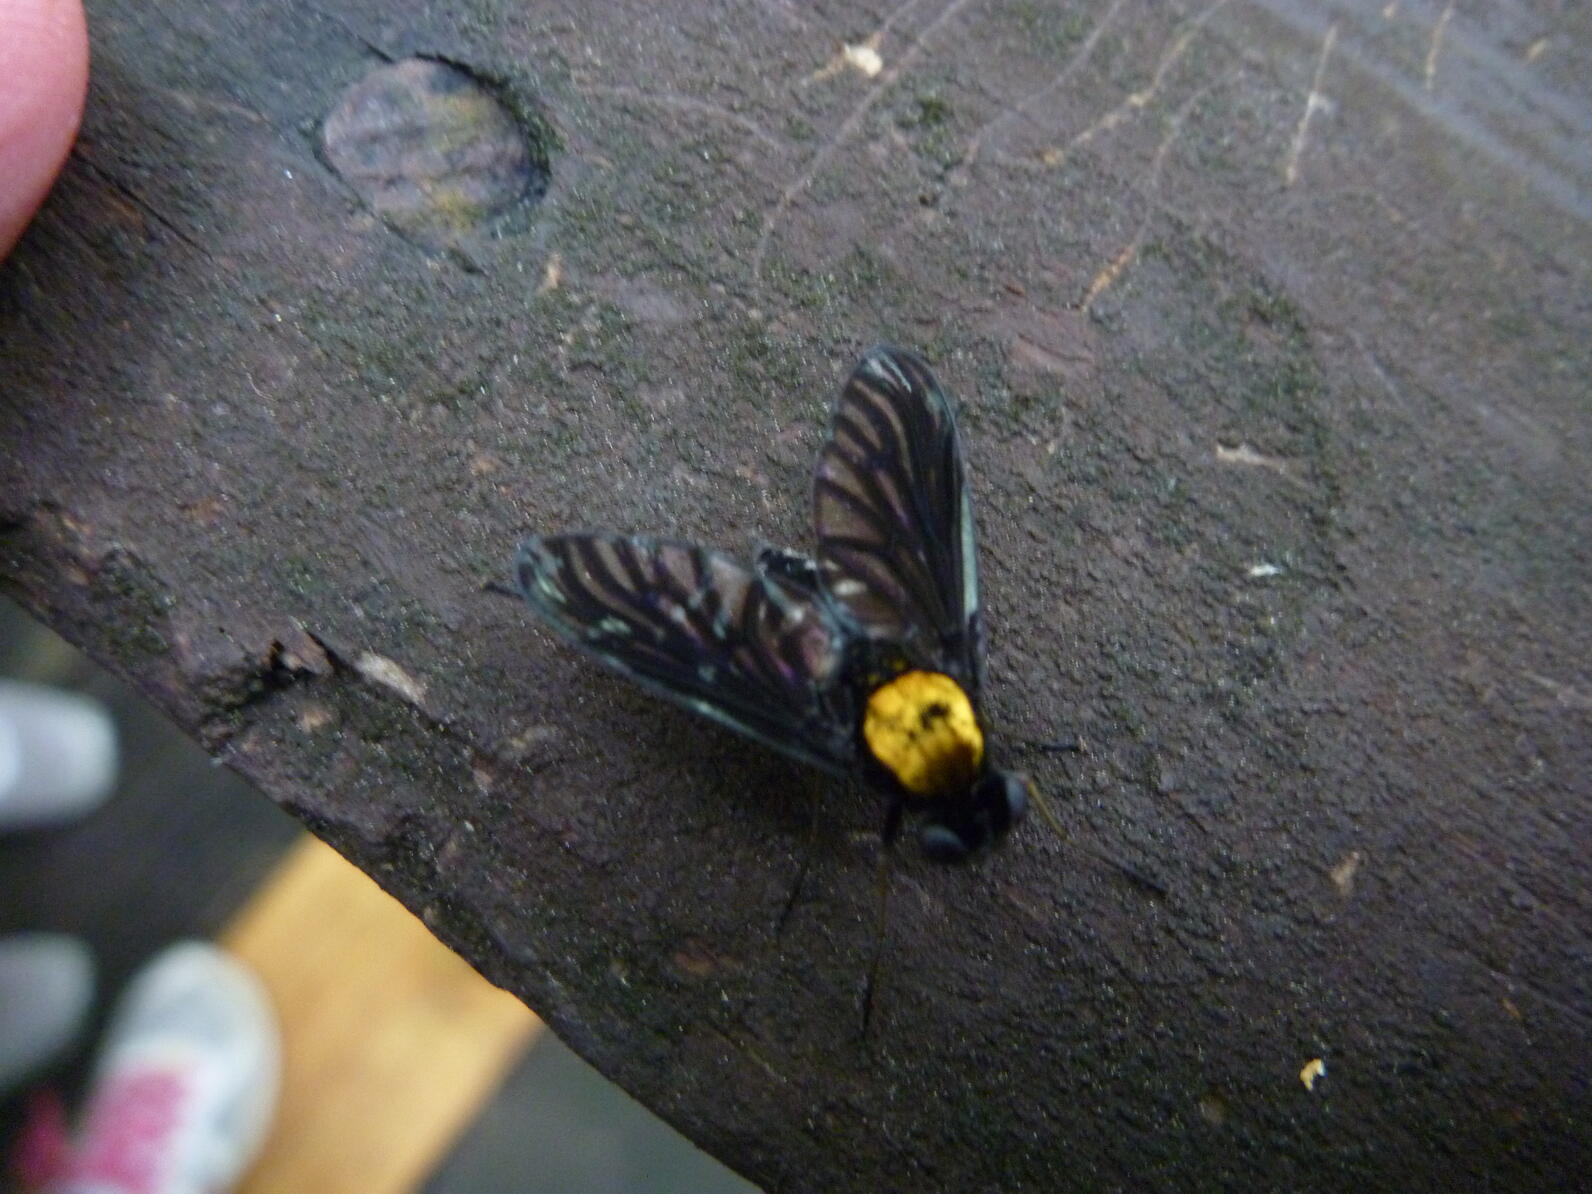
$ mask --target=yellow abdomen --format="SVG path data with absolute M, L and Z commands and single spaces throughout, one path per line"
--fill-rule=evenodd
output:
M 874 758 L 894 776 L 909 794 L 926 797 L 945 797 L 966 793 L 977 779 L 983 759 L 983 737 L 968 696 L 957 682 L 945 674 L 909 670 L 874 691 L 868 699 L 863 720 L 863 737 Z

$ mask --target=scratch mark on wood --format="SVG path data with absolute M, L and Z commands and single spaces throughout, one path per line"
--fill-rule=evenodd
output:
M 111 170 L 98 164 L 90 155 L 92 147 L 87 143 L 80 142 L 73 152 L 74 159 L 113 190 L 145 225 L 154 224 L 207 260 L 214 260 L 214 256 L 205 245 L 191 235 L 181 226 L 165 215 L 159 205 L 148 200 Z
M 343 33 L 362 47 L 373 56 L 385 63 L 390 64 L 396 61 L 394 55 L 362 34 L 355 26 L 338 14 L 314 4 L 307 4 L 308 10 L 323 20 L 338 27 Z
M 1159 60 L 1148 86 L 1126 96 L 1119 104 L 1073 138 L 1064 149 L 1051 148 L 1041 155 L 1042 164 L 1051 167 L 1061 166 L 1071 154 L 1101 134 L 1112 131 L 1127 119 L 1148 107 L 1159 93 L 1171 70 L 1181 59 L 1208 20 L 1228 4 L 1231 0 L 1215 0 L 1182 28 Z
M 859 45 L 846 45 L 842 47 L 841 55 L 845 62 L 870 78 L 877 76 L 883 68 L 883 63 L 874 38 Z
M 765 215 L 752 260 L 751 273 L 754 286 L 760 284 L 763 265 L 769 245 L 779 223 L 796 197 L 806 190 L 829 159 L 853 136 L 867 114 L 902 75 L 916 64 L 930 38 L 965 7 L 969 0 L 950 0 L 940 14 L 926 25 L 908 46 L 897 62 L 882 72 L 876 84 L 860 99 L 837 129 L 813 154 L 803 172 L 786 187 Z M 901 9 L 909 7 L 915 0 L 909 0 Z
M 812 28 L 811 22 L 785 4 L 761 0 L 759 7 L 776 13 L 790 23 L 798 27 L 806 29 Z
M 889 33 L 895 24 L 911 10 L 916 7 L 918 0 L 903 0 L 903 2 L 893 9 L 875 32 L 875 36 L 880 40 Z
M 1499 891 L 1529 901 L 1534 915 L 1553 927 L 1566 941 L 1579 939 L 1585 932 L 1576 926 L 1585 919 L 1580 901 L 1570 905 L 1561 894 L 1546 896 L 1522 880 L 1541 877 L 1519 872 L 1491 848 L 1479 846 L 1476 838 L 1452 821 L 1424 815 L 1420 820 L 1430 827 L 1433 840 L 1445 843 L 1477 877 L 1477 886 L 1484 879 L 1495 884 Z M 1571 1014 L 1579 1021 L 1592 1025 L 1592 1018 L 1580 1005 L 1567 1005 L 1533 983 L 1528 975 L 1521 975 L 1521 980 L 1537 997 L 1553 1003 Z M 1451 939 L 1454 946 L 1468 958 L 1475 960 L 1474 943 L 1466 939 Z M 1567 825 L 1559 836 L 1561 840 L 1569 842 Z M 1533 761 L 1541 767 L 1541 759 Z
M 805 87 L 812 84 L 825 81 L 839 74 L 849 67 L 857 70 L 867 78 L 874 78 L 883 70 L 883 60 L 878 50 L 889 22 L 857 44 L 843 43 L 837 53 L 823 66 L 801 81 L 800 86 Z M 891 20 L 903 9 L 898 8 L 892 15 Z
M 412 676 L 392 660 L 368 651 L 363 653 L 355 660 L 354 669 L 362 677 L 387 689 L 411 704 L 422 707 L 427 690 L 425 684 Z
M 623 85 L 577 83 L 577 89 L 588 94 L 609 95 L 642 103 L 696 114 L 733 124 L 775 150 L 783 150 L 783 144 L 756 122 L 728 108 L 710 101 L 694 97 L 664 92 L 654 92 Z
M 338 715 L 332 707 L 318 702 L 311 702 L 304 705 L 294 716 L 295 723 L 301 731 L 307 734 L 315 734 L 338 721 Z
M 1335 887 L 1342 898 L 1347 899 L 1352 895 L 1356 876 L 1364 860 L 1364 853 L 1356 848 L 1350 851 L 1340 862 L 1331 869 L 1330 876 Z
M 1557 704 L 1565 708 L 1585 712 L 1592 712 L 1592 697 L 1571 686 L 1532 672 L 1525 672 L 1526 677 L 1551 693 Z
M 1327 101 L 1321 90 L 1327 64 L 1337 39 L 1338 25 L 1333 23 L 1327 30 L 1318 59 L 1311 87 L 1307 95 L 1304 110 L 1296 130 L 1284 170 L 1284 181 L 1286 186 L 1292 186 L 1297 179 L 1299 163 L 1303 152 L 1311 120 L 1316 111 L 1326 105 Z
M 260 110 L 241 103 L 223 99 L 189 90 L 157 86 L 150 89 L 155 93 L 163 95 L 190 112 L 209 111 L 241 116 L 257 124 L 271 126 L 271 120 Z
M 561 283 L 562 277 L 562 264 L 561 255 L 555 251 L 550 256 L 544 269 L 544 276 L 536 291 L 536 295 L 543 295 L 557 290 Z
M 1407 405 L 1400 389 L 1381 362 L 1358 333 L 1351 333 L 1351 337 L 1389 397 L 1401 411 L 1407 410 Z
M 1523 1037 L 1534 1048 L 1535 1043 L 1530 1032 L 1525 1023 L 1523 1014 L 1518 1006 L 1508 995 L 1500 996 L 1500 1002 L 1504 1011 L 1514 1023 L 1520 1027 Z
M 1082 310 L 1088 311 L 1096 298 L 1116 281 L 1119 276 L 1136 257 L 1140 247 L 1140 236 L 1136 233 L 1111 261 L 1094 277 L 1080 304 Z
M 1167 129 L 1151 160 L 1140 188 L 1148 201 L 1158 192 L 1161 172 L 1170 148 L 1180 134 L 1183 124 L 1197 102 L 1218 84 L 1226 81 L 1231 72 L 1195 90 L 1170 118 Z M 1079 303 L 1079 309 L 1088 312 L 1096 298 L 1113 284 L 1138 255 L 1148 228 L 1152 204 L 1147 208 L 1130 240 L 1095 276 Z
M 1089 58 L 1098 42 L 1126 0 L 1113 0 L 1112 4 L 1057 74 L 1044 86 L 1032 92 L 988 121 L 972 135 L 963 156 L 963 165 L 971 164 L 976 158 L 983 140 L 989 133 L 1009 119 L 1026 115 L 1030 107 L 1053 93 L 1066 83 Z
M 1450 0 L 1434 25 L 1424 67 L 1424 83 L 1426 90 L 1431 91 L 1434 85 L 1438 59 L 1440 54 L 1446 28 L 1454 12 L 1456 0 Z
M 1221 463 L 1265 468 L 1286 476 L 1293 476 L 1296 470 L 1296 462 L 1280 457 L 1272 456 L 1261 453 L 1246 443 L 1241 443 L 1231 448 L 1218 443 L 1215 448 L 1216 459 Z

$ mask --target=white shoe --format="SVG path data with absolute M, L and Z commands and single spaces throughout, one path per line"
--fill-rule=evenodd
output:
M 69 820 L 93 810 L 108 797 L 117 776 L 117 750 L 114 726 L 104 706 L 88 698 L 36 685 L 0 679 L 0 829 L 25 829 Z
M 217 1194 L 232 1188 L 255 1157 L 271 1121 L 279 1084 L 280 1054 L 275 1019 L 261 984 L 243 965 L 209 944 L 188 941 L 165 949 L 138 974 L 119 1003 L 97 1063 L 82 1131 L 64 1177 L 49 1187 L 51 1194 Z
M 62 934 L 31 932 L 0 937 L 0 1098 L 10 1094 L 36 1071 L 64 1052 L 78 1035 L 93 1001 L 94 967 L 89 947 L 78 938 Z

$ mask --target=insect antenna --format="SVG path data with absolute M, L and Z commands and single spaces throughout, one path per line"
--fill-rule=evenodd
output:
M 1164 884 L 1127 863 L 1077 841 L 1066 831 L 1049 800 L 1035 788 L 1030 788 L 1029 795 L 1042 818 L 1059 839 L 1076 849 L 1113 868 L 1137 886 L 1164 899 L 1170 898 L 1170 893 Z
M 1128 864 L 1074 840 L 1062 824 L 1048 798 L 1035 787 L 1031 787 L 1029 794 L 1041 817 L 1060 840 L 1114 869 L 1135 885 L 1164 899 L 1170 896 L 1168 889 L 1161 882 Z M 1088 754 L 1088 748 L 1081 736 L 1075 735 L 1059 740 L 1047 742 L 1013 734 L 1003 734 L 1003 739 L 1026 751 L 1046 753 Z

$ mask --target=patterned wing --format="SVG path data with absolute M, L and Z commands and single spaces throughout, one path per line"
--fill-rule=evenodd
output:
M 962 452 L 949 400 L 922 359 L 904 350 L 878 346 L 865 355 L 846 383 L 834 408 L 831 435 L 820 455 L 815 478 L 815 520 L 820 570 L 828 590 L 871 637 L 898 642 L 922 663 L 947 671 L 976 693 L 983 677 L 973 525 Z
M 660 695 L 808 763 L 842 774 L 854 763 L 855 715 L 846 685 L 838 683 L 845 637 L 824 604 L 773 575 L 749 570 L 718 553 L 693 545 L 603 534 L 570 534 L 527 539 L 514 564 L 519 589 L 533 609 L 563 638 Z

